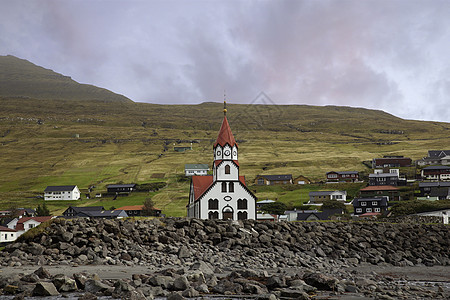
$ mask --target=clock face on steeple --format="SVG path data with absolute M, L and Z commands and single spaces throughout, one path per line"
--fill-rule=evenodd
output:
M 236 156 L 237 154 L 236 150 L 233 151 L 233 156 Z
M 224 153 L 227 157 L 228 156 L 230 155 L 230 151 L 229 150 L 225 150 Z

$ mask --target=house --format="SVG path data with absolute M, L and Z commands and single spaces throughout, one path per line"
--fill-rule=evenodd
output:
M 450 166 L 430 166 L 422 169 L 421 174 L 423 180 L 436 181 L 450 181 Z
M 325 209 L 324 211 L 312 210 L 295 210 L 287 211 L 286 210 L 285 215 L 287 215 L 287 221 L 306 221 L 323 220 L 327 220 L 331 219 L 335 216 L 341 215 L 345 212 L 341 209 Z
M 311 182 L 311 180 L 306 177 L 302 175 L 299 176 L 293 179 L 293 184 L 310 184 Z
M 225 107 L 223 121 L 216 141 L 213 146 L 214 159 L 213 164 L 213 174 L 205 176 L 192 176 L 190 185 L 189 200 L 187 206 L 187 216 L 191 218 L 208 219 L 240 220 L 249 219 L 256 220 L 256 196 L 247 188 L 244 176 L 240 176 L 239 171 L 240 171 L 238 159 L 238 146 L 233 135 L 226 116 L 226 109 Z
M 264 206 L 268 204 L 274 203 L 277 201 L 273 200 L 265 199 L 267 200 L 262 200 L 257 202 L 256 205 L 258 210 L 259 210 Z
M 291 174 L 286 174 L 288 175 L 258 175 L 255 180 L 255 184 L 258 185 L 280 185 L 293 184 L 293 179 Z
M 185 176 L 200 175 L 207 175 L 209 168 L 208 164 L 185 164 Z
M 81 196 L 80 191 L 76 185 L 70 185 L 66 186 L 47 186 L 47 187 L 44 191 L 44 200 L 68 200 L 70 201 L 75 200 L 79 200 Z
M 145 205 L 135 205 L 133 206 L 125 206 L 115 209 L 116 210 L 122 210 L 126 212 L 129 217 L 142 216 L 142 210 L 144 206 Z M 161 216 L 161 210 L 157 208 L 153 208 L 151 217 L 152 216 L 156 216 L 157 217 Z
M 132 192 L 135 189 L 136 185 L 137 184 L 112 184 L 107 186 L 107 193 L 110 194 L 128 194 Z
M 110 219 L 123 218 L 128 217 L 127 213 L 123 210 L 102 210 L 100 211 L 82 211 L 78 213 L 75 217 L 80 218 L 97 218 Z
M 313 192 L 309 192 L 309 200 L 308 204 L 322 204 L 324 201 L 329 200 L 335 200 L 344 202 L 346 201 L 347 193 L 346 191 L 311 191 Z
M 420 182 L 419 185 L 420 193 L 420 197 L 424 197 L 425 199 L 436 200 L 450 199 L 450 182 Z
M 12 242 L 16 240 L 17 238 L 17 230 L 9 228 L 4 226 L 0 226 L 0 243 Z
M 94 206 L 80 207 L 76 207 L 70 206 L 63 212 L 62 216 L 67 217 L 76 217 L 79 213 L 87 211 L 103 211 L 105 207 L 101 206 Z
M 394 168 L 401 167 L 409 167 L 413 164 L 411 158 L 407 158 L 403 156 L 385 156 L 382 158 L 374 158 L 372 161 L 372 169 L 379 168 L 387 167 L 391 168 L 396 167 Z
M 257 220 L 259 221 L 263 221 L 276 222 L 278 220 L 277 215 L 273 214 L 270 214 L 266 213 L 262 214 L 258 213 L 257 216 Z
M 417 161 L 417 165 L 421 166 L 430 165 L 450 165 L 450 150 L 429 150 L 428 152 L 428 156 L 423 158 L 422 159 Z
M 369 185 L 374 186 L 389 185 L 393 186 L 406 185 L 406 178 L 402 177 L 400 177 L 399 169 L 376 169 L 373 174 L 369 174 Z
M 367 198 L 383 196 L 387 196 L 390 201 L 397 201 L 401 200 L 399 188 L 390 185 L 382 186 L 377 185 L 375 186 L 368 186 L 360 190 L 360 197 L 363 198 Z
M 326 173 L 327 182 L 354 182 L 359 181 L 359 172 L 355 171 L 331 171 Z
M 354 214 L 358 216 L 367 213 L 378 213 L 382 214 L 386 212 L 388 208 L 388 202 L 389 200 L 387 196 L 380 196 L 382 197 L 361 198 L 357 198 L 353 199 Z
M 443 222 L 443 224 L 448 224 L 448 220 L 450 215 L 450 209 L 441 209 L 443 210 L 430 211 L 426 212 L 418 213 L 415 215 L 422 216 L 431 216 L 438 217 L 442 218 Z
M 14 229 L 15 229 L 19 232 L 18 235 L 19 236 L 23 233 L 33 228 L 38 226 L 42 223 L 50 220 L 55 217 L 53 216 L 44 216 L 40 217 L 25 217 L 19 218 L 19 219 Z

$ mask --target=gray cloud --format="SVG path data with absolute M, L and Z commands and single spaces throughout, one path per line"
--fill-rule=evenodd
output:
M 67 0 L 16 1 L 0 0 L 0 55 L 12 54 L 72 77 L 79 82 L 94 84 L 128 96 L 135 101 L 159 103 L 199 103 L 205 101 L 221 101 L 224 88 L 231 103 L 250 103 L 260 91 L 264 91 L 274 102 L 282 104 L 343 105 L 381 109 L 404 118 L 449 121 L 450 69 L 450 2 L 442 0 L 429 1 L 413 0 L 379 1 L 372 0 L 296 1 L 183 1 L 179 0 L 159 1 L 89 1 Z

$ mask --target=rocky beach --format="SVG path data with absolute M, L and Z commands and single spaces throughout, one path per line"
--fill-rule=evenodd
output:
M 91 219 L 56 219 L 37 228 L 0 252 L 0 281 L 1 297 L 21 299 L 31 296 L 73 297 L 83 299 L 102 297 L 129 299 L 148 299 L 159 298 L 176 299 L 208 297 L 275 299 L 447 299 L 450 292 L 450 242 L 449 227 L 441 224 L 384 223 L 374 222 L 276 222 L 203 220 L 179 218 L 111 220 Z

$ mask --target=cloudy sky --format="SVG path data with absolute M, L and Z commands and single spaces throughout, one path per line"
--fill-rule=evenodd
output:
M 230 103 L 253 103 L 256 96 L 262 91 L 276 104 L 338 105 L 380 109 L 403 118 L 450 122 L 450 0 L 338 0 L 242 1 L 132 0 L 0 0 L 0 55 L 14 55 L 68 76 L 81 83 L 93 84 L 127 96 L 134 101 L 167 104 L 195 104 L 207 101 L 222 101 L 224 90 Z

